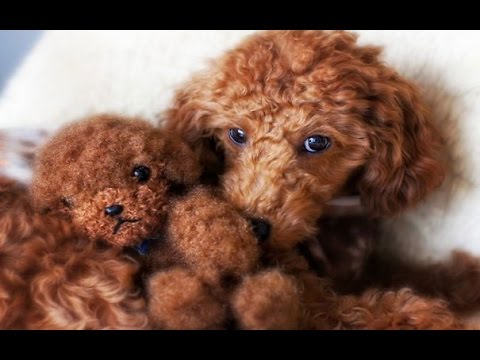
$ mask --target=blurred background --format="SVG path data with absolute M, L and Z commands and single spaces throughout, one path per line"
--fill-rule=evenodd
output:
M 28 52 L 40 37 L 43 31 L 39 30 L 0 30 L 0 93 L 2 92 L 9 78 Z

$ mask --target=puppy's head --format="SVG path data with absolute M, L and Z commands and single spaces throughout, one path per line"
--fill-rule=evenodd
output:
M 194 156 L 186 145 L 175 138 L 162 132 L 144 121 L 136 119 L 125 119 L 111 115 L 103 115 L 74 123 L 63 129 L 41 149 L 35 167 L 32 188 L 32 195 L 35 206 L 43 212 L 58 214 L 70 219 L 80 231 L 84 232 L 93 239 L 101 239 L 117 246 L 128 246 L 137 244 L 141 240 L 155 235 L 164 222 L 171 193 L 170 189 L 178 184 L 193 184 L 200 176 L 200 168 L 194 160 Z
M 168 126 L 188 141 L 209 166 L 214 156 L 205 139 L 215 139 L 224 153 L 225 169 L 220 181 L 226 196 L 250 216 L 271 225 L 270 238 L 275 246 L 288 247 L 315 233 L 315 222 L 321 215 L 326 203 L 343 192 L 352 181 L 364 204 L 372 214 L 391 215 L 413 205 L 442 182 L 443 170 L 438 158 L 440 140 L 429 119 L 427 110 L 421 100 L 417 89 L 378 59 L 379 48 L 357 46 L 355 35 L 345 32 L 299 31 L 272 31 L 255 35 L 217 61 L 208 73 L 200 74 L 177 93 L 174 105 L 168 113 Z

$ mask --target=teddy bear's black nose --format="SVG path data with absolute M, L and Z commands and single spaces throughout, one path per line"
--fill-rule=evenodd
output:
M 270 233 L 271 227 L 270 223 L 264 220 L 256 218 L 251 218 L 250 221 L 252 225 L 253 230 L 258 239 L 263 242 L 264 241 L 268 239 Z
M 123 211 L 123 206 L 116 204 L 108 206 L 105 209 L 105 213 L 107 216 L 111 216 L 111 217 L 120 215 Z

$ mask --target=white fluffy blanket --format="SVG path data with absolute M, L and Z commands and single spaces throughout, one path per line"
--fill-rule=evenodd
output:
M 91 113 L 112 111 L 132 115 L 141 115 L 153 121 L 155 115 L 166 107 L 172 96 L 174 87 L 207 64 L 208 59 L 233 46 L 250 31 L 60 31 L 47 33 L 27 58 L 10 82 L 0 101 L 0 128 L 39 128 L 54 129 L 66 122 Z M 371 43 L 385 46 L 385 60 L 404 75 L 419 82 L 434 110 L 436 120 L 446 136 L 450 174 L 445 184 L 422 205 L 393 220 L 385 222 L 382 242 L 385 250 L 416 261 L 431 261 L 445 258 L 456 247 L 480 256 L 480 31 L 358 31 L 361 43 Z

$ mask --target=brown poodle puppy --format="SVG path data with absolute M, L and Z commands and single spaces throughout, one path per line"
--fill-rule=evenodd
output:
M 385 215 L 395 213 L 418 202 L 443 181 L 443 168 L 438 158 L 441 139 L 430 122 L 427 110 L 416 88 L 380 61 L 378 48 L 357 46 L 355 35 L 345 32 L 299 31 L 270 31 L 254 35 L 216 61 L 210 70 L 195 77 L 178 92 L 173 106 L 167 114 L 167 127 L 176 131 L 196 150 L 207 165 L 214 165 L 218 157 L 210 148 L 212 138 L 223 151 L 224 171 L 220 181 L 226 195 L 238 208 L 270 225 L 270 240 L 275 248 L 290 248 L 305 238 L 316 234 L 317 223 L 327 202 L 341 193 L 353 178 L 364 205 L 374 214 Z
M 296 248 L 302 240 L 319 236 L 318 219 L 323 215 L 327 202 L 352 188 L 359 193 L 363 204 L 373 216 L 394 214 L 419 202 L 442 182 L 444 170 L 439 155 L 441 140 L 429 118 L 429 114 L 417 88 L 401 77 L 379 59 L 380 48 L 356 45 L 356 36 L 347 32 L 299 31 L 268 31 L 254 35 L 215 61 L 209 70 L 196 76 L 177 93 L 173 106 L 166 114 L 167 128 L 176 132 L 186 140 L 207 168 L 206 175 L 220 173 L 219 184 L 227 198 L 238 208 L 254 219 L 264 235 L 270 260 L 297 277 L 302 285 L 305 306 L 313 328 L 325 328 L 325 319 L 335 319 L 332 324 L 338 327 L 369 327 L 386 326 L 396 328 L 450 327 L 455 321 L 442 302 L 420 298 L 406 290 L 393 293 L 371 292 L 356 298 L 357 303 L 345 300 L 332 293 L 327 281 L 314 275 Z M 250 307 L 257 308 L 253 303 L 257 298 L 251 298 Z M 337 314 L 349 314 L 340 321 Z
M 0 323 L 3 328 L 136 328 L 199 329 L 224 328 L 230 320 L 239 328 L 280 329 L 299 327 L 300 297 L 295 280 L 276 269 L 261 271 L 259 246 L 251 224 L 227 203 L 205 187 L 190 188 L 199 178 L 201 169 L 188 147 L 177 139 L 141 120 L 105 115 L 71 124 L 54 136 L 41 150 L 36 163 L 31 192 L 37 212 L 32 210 L 27 199 L 13 211 L 6 207 L 2 223 L 8 236 L 0 248 L 0 255 L 7 260 L 0 273 L 5 279 L 4 319 Z M 238 309 L 235 300 L 244 288 L 251 290 L 252 284 L 261 288 L 255 292 L 269 294 L 267 307 L 278 309 L 260 322 L 252 323 Z M 139 267 L 142 263 L 146 278 L 147 310 L 133 284 Z M 5 187 L 6 201 L 15 205 L 15 189 L 13 185 Z M 13 261 L 14 255 L 27 254 L 19 263 Z M 186 195 L 178 196 L 182 186 L 188 187 Z M 45 221 L 40 227 L 37 217 Z M 145 320 L 148 312 L 150 324 Z
M 305 238 L 316 234 L 316 223 L 328 201 L 341 193 L 353 178 L 364 205 L 374 214 L 385 215 L 397 212 L 418 202 L 443 181 L 443 167 L 438 158 L 441 139 L 432 125 L 425 107 L 416 88 L 383 63 L 378 57 L 380 50 L 374 47 L 359 47 L 355 35 L 345 32 L 299 31 L 270 31 L 254 35 L 216 61 L 210 70 L 195 77 L 178 92 L 173 106 L 167 114 L 167 127 L 182 135 L 208 166 L 218 160 L 210 146 L 212 138 L 223 151 L 225 169 L 220 181 L 226 196 L 239 208 L 271 225 L 271 243 L 276 247 L 289 248 Z

